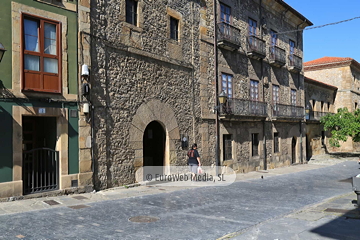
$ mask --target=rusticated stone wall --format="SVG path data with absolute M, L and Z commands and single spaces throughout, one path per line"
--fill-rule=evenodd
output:
M 143 153 L 142 139 L 146 126 L 152 121 L 158 121 L 163 127 L 166 133 L 165 165 L 185 164 L 187 152 L 181 149 L 180 137 L 184 135 L 190 138 L 189 144 L 197 141 L 203 164 L 208 165 L 215 162 L 215 144 L 216 140 L 214 108 L 216 104 L 214 69 L 214 48 L 213 39 L 214 21 L 212 0 L 176 0 L 138 1 L 138 22 L 134 25 L 125 22 L 125 0 L 111 1 L 93 0 L 91 6 L 91 32 L 92 74 L 91 79 L 95 119 L 95 136 L 94 155 L 96 159 L 95 178 L 97 188 L 105 188 L 135 182 L 134 173 L 142 164 Z M 232 10 L 232 25 L 241 30 L 240 48 L 234 52 L 218 48 L 218 79 L 221 84 L 221 73 L 233 74 L 234 99 L 250 99 L 250 80 L 259 80 L 259 100 L 268 103 L 268 117 L 262 118 L 235 120 L 223 119 L 220 123 L 220 148 L 222 148 L 222 134 L 233 134 L 234 140 L 232 144 L 234 151 L 233 159 L 231 163 L 239 171 L 244 172 L 264 168 L 264 159 L 271 162 L 273 127 L 273 119 L 271 114 L 272 84 L 280 85 L 281 103 L 290 105 L 290 89 L 297 89 L 297 106 L 303 106 L 304 98 L 302 73 L 290 73 L 287 65 L 279 68 L 269 65 L 269 30 L 273 29 L 279 32 L 292 30 L 304 27 L 308 24 L 282 5 L 271 0 L 263 1 L 246 0 L 241 2 L 234 0 L 223 0 Z M 291 137 L 301 138 L 300 120 L 284 119 L 275 123 L 281 131 L 284 155 L 274 167 L 289 164 L 291 141 Z M 258 33 L 267 43 L 265 60 L 250 59 L 247 54 L 247 44 L 248 20 L 249 16 L 258 21 Z M 289 38 L 296 42 L 297 55 L 302 57 L 302 32 L 290 32 L 279 36 L 279 46 L 289 53 Z M 259 133 L 261 142 L 265 133 L 266 145 L 260 144 L 258 157 L 250 157 L 251 141 L 251 133 Z M 179 41 L 169 39 L 169 26 L 170 16 L 179 20 Z M 299 153 L 301 148 L 298 140 L 297 147 Z M 267 21 L 266 29 L 262 19 Z M 297 162 L 302 161 L 298 155 Z
M 101 189 L 135 182 L 134 173 L 137 168 L 142 166 L 143 152 L 143 136 L 146 126 L 152 121 L 157 121 L 162 125 L 166 134 L 166 140 L 165 165 L 186 165 L 186 150 L 182 150 L 180 139 L 182 135 L 190 137 L 190 143 L 198 141 L 200 150 L 199 124 L 200 110 L 196 104 L 198 100 L 199 86 L 197 82 L 199 43 L 193 39 L 199 38 L 197 28 L 199 19 L 198 14 L 199 5 L 191 1 L 166 1 L 159 0 L 155 2 L 147 1 L 138 1 L 139 10 L 137 26 L 132 25 L 125 22 L 125 1 L 93 1 L 91 11 L 93 41 L 92 42 L 92 102 L 95 107 L 95 137 L 94 154 L 96 159 L 95 174 L 96 187 Z M 179 42 L 169 38 L 169 22 L 170 16 L 179 19 Z

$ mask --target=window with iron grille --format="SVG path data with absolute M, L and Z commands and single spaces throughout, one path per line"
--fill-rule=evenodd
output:
M 230 134 L 224 134 L 223 137 L 223 148 L 224 152 L 223 157 L 224 160 L 231 160 L 232 158 L 232 135 Z
M 279 133 L 277 132 L 275 133 L 274 134 L 274 143 L 273 141 L 274 145 L 274 153 L 278 153 L 279 151 Z
M 23 83 L 22 87 L 25 91 L 27 90 L 43 92 L 57 93 L 61 93 L 61 80 L 59 71 L 61 64 L 60 35 L 60 23 L 51 20 L 24 15 L 23 18 L 23 30 L 22 34 L 23 40 L 23 49 L 22 53 L 23 61 Z
M 233 80 L 233 76 L 229 74 L 223 73 L 222 74 L 222 91 L 225 91 L 229 99 L 233 97 L 233 88 L 232 84 Z
M 253 133 L 252 136 L 252 156 L 258 156 L 259 154 L 259 149 L 258 151 L 259 145 L 259 134 L 257 133 Z
M 179 20 L 172 17 L 170 17 L 170 38 L 175 40 L 178 41 L 179 39 Z
M 127 22 L 136 26 L 137 24 L 137 14 L 138 2 L 135 0 L 126 0 L 126 22 Z

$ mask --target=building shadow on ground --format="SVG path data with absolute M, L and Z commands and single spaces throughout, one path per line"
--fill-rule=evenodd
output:
M 323 211 L 327 212 L 338 213 L 343 213 L 343 215 L 323 225 L 313 229 L 310 232 L 317 234 L 317 235 L 331 239 L 337 239 L 341 240 L 350 239 L 360 239 L 360 209 L 358 206 L 356 209 L 350 210 L 332 208 L 328 208 Z M 356 200 L 351 202 L 356 204 Z

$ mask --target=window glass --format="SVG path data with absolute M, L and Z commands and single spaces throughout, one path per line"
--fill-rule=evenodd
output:
M 24 55 L 24 67 L 26 70 L 39 71 L 40 71 L 40 60 L 39 56 L 28 55 Z
M 126 0 L 126 22 L 130 23 L 131 24 L 136 25 L 137 23 L 137 1 L 133 0 Z
M 257 81 L 251 80 L 250 85 L 250 99 L 254 101 L 258 101 L 259 99 L 259 86 L 258 88 L 259 82 Z
M 39 35 L 38 37 L 39 31 L 38 33 L 39 26 L 39 22 L 35 20 L 25 19 L 24 20 L 24 34 L 25 42 L 24 40 L 25 46 L 25 50 L 27 50 L 35 52 L 39 52 Z
M 230 24 L 231 16 L 231 8 L 221 3 L 220 4 L 221 11 L 220 18 L 221 22 L 226 22 L 224 23 Z
M 274 134 L 274 153 L 275 153 L 279 152 L 279 133 L 277 132 L 275 133 Z
M 178 25 L 179 21 L 176 19 L 172 17 L 170 17 L 170 38 L 176 40 L 178 40 Z
M 296 106 L 296 90 L 292 89 L 291 92 L 291 104 L 294 106 Z
M 233 94 L 232 82 L 233 76 L 228 74 L 222 73 L 222 91 L 225 91 L 226 95 L 227 93 L 228 98 L 232 98 L 233 97 L 232 92 Z
M 56 25 L 48 23 L 45 23 L 44 26 L 44 53 L 54 55 L 58 54 L 57 53 L 56 46 L 57 48 L 56 35 Z
M 293 55 L 295 51 L 295 42 L 291 40 L 289 40 L 290 54 Z
M 232 135 L 230 134 L 226 134 L 224 135 L 223 136 L 223 142 L 224 148 L 223 146 L 224 152 L 224 160 L 231 160 L 232 158 Z
M 278 35 L 277 37 L 277 32 L 273 30 L 270 31 L 271 39 L 271 46 L 277 46 L 277 41 Z
M 53 73 L 57 74 L 58 72 L 58 60 L 56 59 L 48 58 L 44 58 L 44 71 L 46 72 Z
M 257 21 L 253 20 L 254 19 L 249 18 L 249 36 L 256 36 L 257 26 Z
M 258 151 L 259 141 L 258 133 L 254 133 L 253 135 L 252 133 L 252 156 L 257 156 L 259 155 Z

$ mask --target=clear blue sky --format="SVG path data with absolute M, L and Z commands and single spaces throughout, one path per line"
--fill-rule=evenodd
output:
M 333 57 L 350 57 L 360 62 L 360 19 L 356 19 L 351 21 L 316 29 L 304 30 L 304 62 L 309 61 L 326 56 Z M 360 16 L 360 0 L 287 0 L 283 0 L 288 4 L 312 22 L 313 26 L 317 26 L 349 19 Z

